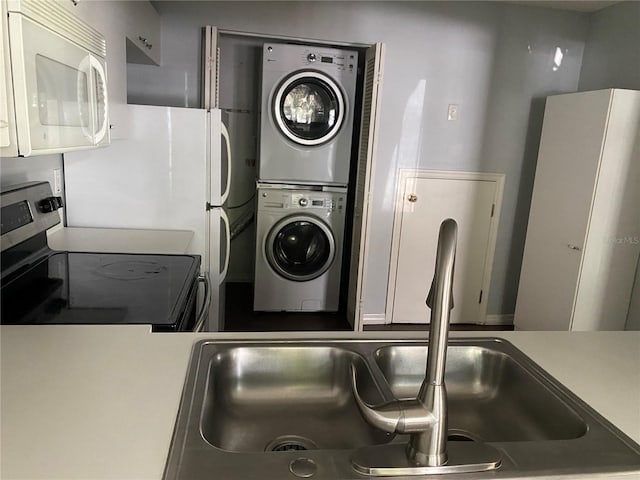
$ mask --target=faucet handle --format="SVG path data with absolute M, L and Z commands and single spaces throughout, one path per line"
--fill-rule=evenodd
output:
M 352 385 L 352 389 L 358 408 L 366 421 L 371 425 L 379 429 L 389 433 L 402 433 L 400 434 L 423 432 L 435 423 L 435 419 L 432 413 L 426 409 L 424 404 L 417 399 L 395 400 L 375 406 L 367 404 L 360 396 L 357 389 L 357 385 L 356 370 L 352 364 L 350 366 Z
M 401 418 L 401 410 L 397 400 L 376 406 L 369 405 L 362 399 L 357 389 L 357 382 L 356 369 L 352 363 L 350 366 L 352 389 L 358 408 L 365 419 L 369 424 L 379 429 L 389 433 L 395 433 Z

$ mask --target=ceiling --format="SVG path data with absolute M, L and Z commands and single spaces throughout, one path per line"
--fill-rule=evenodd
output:
M 546 8 L 552 8 L 566 10 L 585 12 L 594 12 L 620 2 L 620 0 L 615 1 L 587 0 L 548 0 L 544 1 L 526 0 L 506 0 L 510 3 L 529 6 L 534 6 Z
M 545 8 L 550 8 L 573 11 L 584 12 L 594 12 L 623 1 L 624 0 L 497 0 L 507 3 Z M 157 4 L 168 0 L 151 0 L 151 4 Z M 175 1 L 192 1 L 190 0 L 172 0 Z M 464 1 L 462 0 L 448 0 L 451 1 Z M 245 0 L 232 0 L 241 2 Z M 395 0 L 386 0 L 390 2 Z M 629 2 L 634 0 L 625 0 Z

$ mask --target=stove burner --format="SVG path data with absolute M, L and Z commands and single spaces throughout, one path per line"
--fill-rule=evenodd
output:
M 139 280 L 154 277 L 162 274 L 167 271 L 167 267 L 157 262 L 134 260 L 132 261 L 121 261 L 100 265 L 97 273 L 105 277 L 120 280 Z

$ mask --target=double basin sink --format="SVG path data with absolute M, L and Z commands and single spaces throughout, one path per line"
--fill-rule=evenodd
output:
M 351 459 L 355 451 L 368 446 L 407 442 L 409 436 L 389 434 L 373 428 L 362 418 L 353 396 L 350 368 L 355 367 L 358 391 L 365 402 L 372 405 L 416 396 L 425 375 L 427 343 L 414 341 L 362 341 L 239 342 L 202 341 L 194 346 L 165 472 L 165 479 L 285 479 L 306 478 L 335 480 L 370 478 L 354 470 Z M 445 381 L 448 397 L 448 442 L 482 442 L 499 450 L 501 461 L 499 468 L 488 472 L 438 476 L 445 480 L 452 478 L 524 478 L 545 475 L 581 476 L 613 473 L 640 474 L 640 447 L 561 385 L 510 343 L 497 339 L 451 339 L 447 353 Z

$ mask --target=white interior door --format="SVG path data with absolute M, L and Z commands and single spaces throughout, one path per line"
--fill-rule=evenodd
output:
M 369 207 L 371 187 L 374 175 L 376 144 L 382 83 L 384 55 L 384 44 L 378 43 L 367 50 L 365 61 L 365 72 L 358 162 L 353 223 L 352 245 L 351 249 L 347 309 L 347 319 L 356 332 L 362 330 L 362 298 L 366 276 L 366 260 L 368 237 L 369 218 L 371 214 Z
M 402 195 L 397 206 L 389 287 L 388 309 L 393 323 L 429 323 L 430 311 L 425 302 L 434 274 L 435 258 L 439 226 L 444 219 L 453 218 L 458 224 L 458 237 L 453 290 L 454 306 L 451 317 L 451 323 L 483 323 L 486 312 L 486 299 L 495 242 L 495 230 L 501 193 L 501 180 L 480 175 L 476 178 L 462 174 L 457 179 L 455 174 L 437 176 L 431 178 L 403 173 L 399 191 Z

